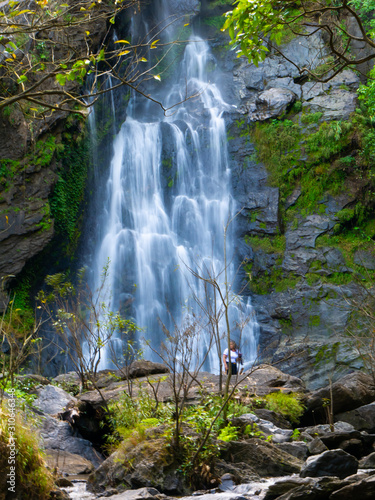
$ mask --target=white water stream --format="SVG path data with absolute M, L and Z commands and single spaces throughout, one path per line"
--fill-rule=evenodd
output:
M 113 143 L 113 151 L 106 185 L 101 187 L 102 213 L 98 221 L 98 239 L 93 261 L 94 287 L 98 286 L 103 268 L 110 260 L 109 286 L 111 291 L 110 308 L 114 311 L 123 311 L 130 302 L 137 325 L 143 329 L 140 336 L 149 340 L 156 352 L 164 338 L 160 322 L 173 330 L 172 315 L 178 326 L 186 315 L 199 317 L 204 324 L 206 320 L 194 297 L 205 302 L 204 281 L 194 277 L 187 271 L 188 267 L 205 276 L 209 274 L 218 278 L 221 288 L 225 293 L 224 227 L 234 216 L 237 210 L 231 194 L 231 173 L 229 163 L 225 122 L 222 114 L 230 108 L 223 100 L 217 85 L 208 81 L 207 68 L 214 63 L 208 44 L 200 38 L 192 37 L 187 45 L 174 84 L 163 90 L 163 102 L 168 106 L 196 93 L 199 95 L 182 103 L 170 117 L 148 112 L 148 102 L 136 95 L 132 95 L 127 108 L 127 117 Z M 248 366 L 256 356 L 257 326 L 250 300 L 243 301 L 231 292 L 232 304 L 230 308 L 231 336 L 240 343 L 240 349 Z M 215 346 L 210 347 L 210 335 L 207 329 L 201 333 L 199 341 L 201 355 L 208 353 L 205 370 L 218 373 L 220 361 Z M 234 257 L 235 233 L 235 220 L 229 225 L 226 246 L 229 285 L 235 281 L 236 266 Z M 111 367 L 110 350 L 103 349 L 100 369 Z M 153 351 L 146 347 L 145 358 L 161 361 Z M 117 355 L 121 359 L 121 338 L 114 341 Z M 220 332 L 224 335 L 226 328 L 223 318 L 220 323 Z M 222 349 L 226 348 L 226 341 L 222 340 Z M 116 112 L 112 98 L 112 113 Z M 221 304 L 217 297 L 218 308 Z

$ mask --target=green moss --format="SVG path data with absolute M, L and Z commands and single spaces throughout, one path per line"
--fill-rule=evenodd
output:
M 244 265 L 245 271 L 249 276 L 249 288 L 254 294 L 263 295 L 271 293 L 273 291 L 280 293 L 295 288 L 301 278 L 292 274 L 284 273 L 281 267 L 273 267 L 271 270 L 256 276 L 252 276 L 252 266 L 250 262 Z
M 318 123 L 323 115 L 323 113 L 321 112 L 318 112 L 314 113 L 303 113 L 301 117 L 301 123 L 306 124 L 314 124 Z
M 319 127 L 318 131 L 308 136 L 306 140 L 306 151 L 315 162 L 319 162 L 327 160 L 341 151 L 348 144 L 349 134 L 353 127 L 352 122 L 334 121 L 328 122 L 323 122 Z
M 285 250 L 285 236 L 281 235 L 272 237 L 268 237 L 250 236 L 245 236 L 245 241 L 248 245 L 252 247 L 255 252 L 261 250 L 266 253 L 270 254 L 274 253 L 283 254 Z
M 79 221 L 82 213 L 82 205 L 86 186 L 89 162 L 88 145 L 88 141 L 86 136 L 80 134 L 78 137 L 75 135 L 68 139 L 64 138 L 64 154 L 59 154 L 57 159 L 61 161 L 61 167 L 58 172 L 59 177 L 50 200 L 51 214 L 55 221 L 55 228 L 57 233 L 67 238 L 68 242 L 67 250 L 70 254 L 75 249 L 80 233 L 80 225 Z
M 311 315 L 309 319 L 309 326 L 312 327 L 319 326 L 320 324 L 320 316 L 318 315 Z

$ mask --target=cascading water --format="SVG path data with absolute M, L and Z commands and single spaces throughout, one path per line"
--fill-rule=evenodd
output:
M 143 329 L 142 335 L 157 350 L 163 338 L 160 322 L 171 328 L 170 314 L 177 324 L 181 321 L 183 308 L 196 316 L 203 315 L 194 297 L 204 300 L 204 282 L 189 274 L 188 268 L 217 277 L 224 291 L 224 226 L 235 216 L 236 207 L 231 195 L 231 174 L 229 164 L 225 123 L 223 113 L 230 108 L 223 100 L 217 86 L 207 80 L 207 67 L 213 60 L 207 43 L 198 37 L 192 37 L 186 47 L 176 83 L 170 88 L 164 90 L 163 101 L 168 106 L 185 99 L 186 95 L 198 95 L 178 107 L 176 112 L 168 117 L 151 115 L 146 104 L 142 107 L 139 96 L 134 95 L 130 98 L 127 110 L 127 117 L 113 143 L 113 152 L 99 226 L 99 237 L 92 268 L 97 284 L 104 266 L 110 260 L 111 309 L 123 311 L 130 302 L 137 325 Z M 231 334 L 235 338 L 240 335 L 239 323 L 246 319 L 241 335 L 241 350 L 248 364 L 256 357 L 257 327 L 250 301 L 233 300 L 230 308 Z M 232 261 L 235 220 L 229 225 L 226 241 L 229 282 L 234 281 L 235 265 Z M 220 363 L 215 345 L 208 352 L 205 369 L 217 373 Z M 202 354 L 209 348 L 209 333 L 205 332 L 200 339 Z M 108 368 L 111 364 L 109 351 L 102 353 L 100 368 Z M 149 350 L 144 354 L 147 359 L 156 359 L 153 351 Z M 223 334 L 226 328 L 222 318 L 220 329 Z M 226 348 L 226 341 L 222 340 L 222 348 Z

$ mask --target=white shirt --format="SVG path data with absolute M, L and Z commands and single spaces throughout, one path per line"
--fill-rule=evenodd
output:
M 237 363 L 238 358 L 239 354 L 238 350 L 232 351 L 231 349 L 230 353 L 231 363 Z M 228 361 L 228 348 L 226 348 L 223 354 L 226 358 Z

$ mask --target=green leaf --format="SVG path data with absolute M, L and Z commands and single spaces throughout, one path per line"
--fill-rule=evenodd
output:
M 57 82 L 62 86 L 63 86 L 67 83 L 66 82 L 67 77 L 65 75 L 61 74 L 57 74 L 56 77 Z
M 19 79 L 18 77 L 17 83 L 20 84 L 27 81 L 28 80 L 26 76 L 27 75 L 22 75 Z

